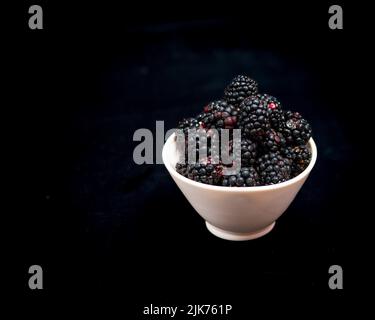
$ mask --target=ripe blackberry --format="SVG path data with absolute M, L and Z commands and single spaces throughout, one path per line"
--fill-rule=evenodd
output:
M 207 112 L 201 111 L 196 118 L 199 123 L 201 127 L 208 129 L 211 128 L 212 125 L 214 121 L 214 116 L 212 112 Z
M 268 94 L 258 94 L 257 97 L 263 101 L 266 105 L 268 109 L 269 114 L 269 118 L 270 124 L 272 128 L 278 130 L 282 125 L 285 121 L 284 115 L 280 101 L 276 98 L 275 97 Z
M 194 157 L 195 160 L 199 158 L 199 147 L 204 154 L 208 155 L 209 151 L 209 144 L 208 141 L 205 145 L 199 142 L 199 139 L 194 135 L 192 131 L 189 132 L 189 130 L 193 130 L 195 129 L 198 134 L 199 130 L 203 130 L 203 137 L 201 138 L 210 139 L 206 135 L 206 130 L 204 130 L 199 122 L 196 118 L 186 118 L 179 122 L 177 129 L 183 130 L 184 136 L 178 140 L 177 148 L 180 154 L 180 162 L 188 161 L 189 157 L 189 151 L 192 151 L 191 157 Z M 195 143 L 195 150 L 189 150 L 189 145 Z M 177 135 L 176 138 L 177 141 Z
M 220 185 L 223 179 L 222 170 L 222 166 L 219 164 L 211 164 L 209 161 L 205 163 L 186 164 L 176 163 L 176 171 L 182 175 L 194 181 L 212 185 Z
M 310 124 L 304 119 L 302 117 L 298 112 L 287 111 L 284 113 L 285 121 L 283 126 L 280 130 L 289 144 L 294 146 L 305 145 L 311 137 L 312 132 Z
M 265 154 L 258 159 L 258 171 L 264 185 L 268 185 L 280 183 L 290 179 L 291 173 L 291 160 L 285 158 L 278 152 L 271 152 Z
M 203 111 L 198 115 L 197 119 L 200 123 L 202 127 L 207 128 L 214 128 L 219 129 L 223 128 L 228 129 L 233 129 L 237 125 L 238 115 L 238 108 L 232 105 L 227 103 L 227 101 L 223 100 L 218 100 L 213 102 L 212 102 L 205 106 Z
M 260 178 L 258 172 L 252 167 L 242 167 L 237 175 L 228 176 L 224 176 L 223 180 L 222 181 L 222 186 L 240 187 L 244 187 L 257 186 L 260 184 Z
M 258 85 L 256 81 L 246 76 L 242 75 L 237 75 L 231 82 L 224 90 L 224 96 L 227 101 L 231 104 L 237 106 L 246 98 L 252 95 L 257 94 L 258 90 Z
M 293 150 L 294 147 L 288 146 L 289 145 L 282 147 L 281 146 L 280 151 L 281 155 L 286 158 L 290 160 L 291 161 L 293 161 L 295 156 Z
M 189 118 L 185 118 L 178 123 L 177 129 L 181 129 L 183 130 L 185 134 L 187 134 L 189 129 L 199 129 L 200 125 L 198 120 L 196 118 L 190 117 Z
M 284 137 L 281 133 L 274 130 L 275 129 L 269 129 L 265 134 L 262 140 L 261 139 L 261 144 L 262 148 L 266 151 L 272 151 L 274 152 L 279 150 L 286 145 L 286 141 Z
M 257 149 L 257 144 L 251 140 L 243 137 L 241 140 L 241 162 L 242 166 L 246 167 L 251 166 L 256 164 L 256 159 L 258 154 Z
M 293 148 L 292 153 L 293 151 L 293 157 L 292 172 L 293 176 L 296 176 L 306 169 L 310 162 L 311 158 L 311 152 L 308 147 L 304 146 L 298 146 Z
M 265 102 L 257 96 L 253 96 L 248 98 L 247 98 L 241 103 L 240 108 L 240 114 L 238 123 L 239 127 L 242 131 L 243 135 L 247 138 L 251 138 L 258 139 L 263 136 L 268 129 L 270 129 L 270 125 L 268 108 Z

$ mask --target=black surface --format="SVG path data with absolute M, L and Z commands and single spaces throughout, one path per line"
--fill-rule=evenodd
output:
M 13 38 L 14 89 L 12 114 L 15 121 L 14 137 L 17 155 L 16 199 L 12 211 L 17 220 L 11 242 L 17 285 L 12 287 L 29 299 L 92 296 L 111 296 L 126 300 L 124 314 L 136 319 L 142 305 L 150 303 L 234 303 L 237 313 L 250 314 L 247 298 L 258 290 L 264 294 L 278 292 L 313 294 L 331 299 L 345 296 L 343 292 L 331 292 L 327 286 L 329 266 L 336 263 L 344 267 L 345 295 L 354 292 L 357 280 L 355 268 L 361 259 L 359 233 L 352 213 L 361 214 L 363 191 L 358 187 L 363 181 L 362 147 L 365 143 L 362 127 L 366 116 L 353 112 L 360 100 L 357 93 L 361 59 L 357 50 L 352 51 L 360 42 L 356 35 L 359 25 L 354 23 L 357 13 L 356 8 L 345 4 L 345 30 L 333 31 L 328 29 L 328 5 L 254 5 L 246 10 L 235 9 L 241 5 L 198 9 L 193 4 L 169 14 L 161 4 L 157 11 L 111 5 L 76 7 L 65 12 L 59 5 L 45 2 L 44 6 L 45 30 L 32 31 L 18 25 L 20 36 Z M 299 111 L 311 122 L 318 149 L 318 161 L 303 189 L 269 235 L 255 241 L 239 243 L 220 240 L 208 233 L 202 220 L 193 210 L 171 179 L 163 165 L 136 165 L 131 157 L 137 142 L 132 141 L 133 132 L 139 128 L 155 129 L 155 120 L 164 120 L 166 129 L 173 128 L 180 118 L 194 114 L 209 101 L 220 97 L 225 86 L 232 77 L 241 73 L 248 74 L 258 80 L 261 90 L 279 97 L 285 107 Z M 32 264 L 41 264 L 45 271 L 45 291 L 36 293 L 27 289 L 27 268 Z M 26 4 L 18 9 L 19 22 L 28 16 Z

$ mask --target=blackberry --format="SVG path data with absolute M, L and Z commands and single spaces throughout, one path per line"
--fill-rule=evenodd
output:
M 274 152 L 279 150 L 286 145 L 286 141 L 284 137 L 281 133 L 274 130 L 275 129 L 269 129 L 265 134 L 262 140 L 261 141 L 261 145 L 265 151 L 272 151 Z
M 257 151 L 257 144 L 251 140 L 246 138 L 242 138 L 241 141 L 241 162 L 242 166 L 248 167 L 249 166 L 255 165 L 258 152 Z
M 269 116 L 271 127 L 276 130 L 280 130 L 283 126 L 285 122 L 285 118 L 283 110 L 279 109 L 273 109 L 275 110 L 270 110 L 270 114 Z
M 231 104 L 237 106 L 246 98 L 250 96 L 254 95 L 258 93 L 258 85 L 256 81 L 246 76 L 242 75 L 237 75 L 231 82 L 224 90 L 224 96 L 227 101 Z
M 186 164 L 176 163 L 176 171 L 180 174 L 194 181 L 212 185 L 220 185 L 222 181 L 222 166 L 219 164 L 211 164 L 209 161 L 205 163 Z
M 283 157 L 279 152 L 271 152 L 265 154 L 258 159 L 258 171 L 264 185 L 268 185 L 280 183 L 290 179 L 291 175 L 291 160 Z
M 211 128 L 214 122 L 214 116 L 212 112 L 208 112 L 202 111 L 201 114 L 200 112 L 196 118 L 201 126 L 204 128 Z
M 218 100 L 213 102 L 212 102 L 205 106 L 203 111 L 197 117 L 197 119 L 200 123 L 202 127 L 207 128 L 214 128 L 219 129 L 223 128 L 228 129 L 233 129 L 237 124 L 238 117 L 238 113 L 239 109 L 233 105 L 229 104 L 224 100 Z
M 297 146 L 292 149 L 293 154 L 292 175 L 296 176 L 306 169 L 310 162 L 311 158 L 311 152 L 308 147 L 304 146 Z
M 200 156 L 200 152 L 202 154 L 204 158 L 209 157 L 211 154 L 211 145 L 210 141 L 211 141 L 210 137 L 208 136 L 206 131 L 206 134 L 204 134 L 198 138 L 193 135 L 186 138 L 185 139 L 185 158 L 186 160 L 193 159 L 193 161 L 198 161 Z M 195 148 L 189 149 L 189 145 L 190 146 L 194 147 L 194 142 L 195 144 Z
M 260 178 L 258 172 L 252 167 L 242 167 L 237 175 L 225 176 L 224 177 L 222 181 L 222 186 L 241 187 L 245 187 L 256 186 L 260 185 Z
M 265 133 L 270 127 L 269 114 L 267 106 L 265 102 L 257 96 L 253 96 L 248 98 L 247 98 L 241 103 L 240 108 L 240 114 L 238 123 L 239 127 L 242 131 L 243 135 L 247 138 L 251 138 L 258 139 L 265 134 Z
M 276 98 L 268 94 L 258 94 L 257 97 L 263 101 L 266 105 L 268 109 L 269 114 L 269 118 L 270 124 L 272 128 L 278 130 L 282 125 L 285 121 L 284 115 L 280 101 Z
M 290 145 L 296 146 L 305 145 L 311 137 L 312 132 L 310 124 L 304 119 L 302 117 L 298 112 L 286 111 L 284 114 L 285 122 L 282 128 L 280 129 L 286 140 Z
M 271 95 L 267 94 L 259 94 L 256 96 L 264 101 L 265 101 L 269 110 L 281 110 L 282 108 L 281 102 L 275 97 Z
M 200 125 L 198 120 L 196 118 L 190 117 L 189 118 L 185 118 L 178 123 L 177 129 L 182 129 L 185 134 L 187 134 L 189 129 L 199 129 Z
M 184 135 L 183 140 L 179 140 L 177 147 L 180 153 L 180 162 L 183 162 L 181 157 L 184 155 L 185 156 L 184 160 L 187 161 L 189 157 L 188 158 L 189 147 L 188 149 L 190 143 L 195 144 L 195 150 L 190 150 L 195 152 L 191 155 L 198 159 L 199 155 L 199 149 L 200 145 L 199 141 L 195 135 L 189 135 L 189 131 L 194 129 L 198 131 L 199 130 L 204 130 L 207 134 L 207 131 L 203 129 L 201 125 L 198 120 L 199 119 L 193 118 L 186 118 L 179 122 L 177 129 L 183 130 Z M 204 147 L 201 143 L 201 148 L 204 154 L 208 155 L 209 151 L 209 145 L 208 141 Z M 210 139 L 208 137 L 204 135 L 204 137 L 207 137 L 206 139 Z M 182 151 L 185 150 L 185 153 Z
M 293 161 L 295 156 L 293 151 L 293 147 L 286 145 L 288 146 L 281 147 L 280 150 L 281 155 L 286 158 L 290 160 L 291 161 Z

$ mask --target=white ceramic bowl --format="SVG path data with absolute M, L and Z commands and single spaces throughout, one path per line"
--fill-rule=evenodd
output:
M 260 237 L 268 233 L 273 229 L 275 222 L 291 203 L 304 183 L 315 164 L 317 157 L 317 151 L 316 146 L 312 138 L 309 141 L 308 145 L 312 153 L 312 158 L 307 168 L 299 175 L 285 182 L 269 186 L 249 187 L 230 187 L 214 186 L 196 182 L 185 177 L 176 172 L 175 167 L 178 160 L 178 153 L 175 138 L 175 134 L 172 134 L 167 140 L 163 148 L 162 155 L 163 161 L 166 167 L 173 179 L 195 210 L 205 219 L 208 230 L 215 235 L 221 238 L 229 240 L 248 240 Z

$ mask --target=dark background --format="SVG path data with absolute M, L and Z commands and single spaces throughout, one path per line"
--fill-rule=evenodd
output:
M 75 3 L 39 1 L 44 11 L 44 30 L 28 30 L 28 1 L 17 7 L 12 25 L 16 33 L 11 39 L 10 118 L 12 164 L 16 167 L 10 188 L 15 196 L 10 212 L 14 221 L 8 247 L 12 255 L 13 289 L 27 299 L 38 301 L 92 297 L 110 297 L 121 300 L 125 319 L 139 319 L 143 304 L 232 303 L 235 307 L 233 318 L 251 314 L 257 306 L 253 297 L 292 297 L 289 302 L 312 295 L 326 301 L 340 301 L 355 291 L 359 281 L 357 269 L 362 263 L 364 248 L 356 217 L 367 214 L 362 199 L 365 191 L 360 187 L 367 177 L 362 155 L 366 143 L 363 129 L 367 114 L 361 112 L 360 76 L 366 55 L 358 33 L 363 25 L 358 7 L 341 2 L 344 10 L 344 31 L 328 29 L 329 4 L 248 2 L 246 6 L 235 2 L 218 3 L 130 4 L 122 7 L 109 2 L 79 6 Z M 187 202 L 162 165 L 135 165 L 131 157 L 137 143 L 131 140 L 137 128 L 155 129 L 155 120 L 164 120 L 166 129 L 173 128 L 179 119 L 197 113 L 207 102 L 220 97 L 226 84 L 237 74 L 246 74 L 258 80 L 262 91 L 277 96 L 286 108 L 299 111 L 310 121 L 318 148 L 318 161 L 303 189 L 269 235 L 254 241 L 237 243 L 221 240 L 208 233 L 203 221 Z M 28 266 L 39 263 L 44 269 L 44 290 L 37 292 L 28 290 Z M 328 267 L 335 263 L 344 268 L 344 291 L 330 291 L 328 287 Z M 308 299 L 316 308 L 320 302 Z

